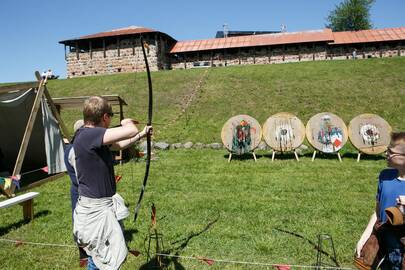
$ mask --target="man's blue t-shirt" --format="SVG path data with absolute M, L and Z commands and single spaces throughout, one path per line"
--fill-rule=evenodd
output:
M 112 197 L 116 192 L 116 184 L 114 176 L 113 158 L 109 147 L 103 144 L 103 139 L 106 129 L 101 127 L 87 128 L 89 127 L 82 127 L 77 132 L 73 141 L 76 157 L 76 164 L 77 176 L 79 183 L 79 194 L 86 197 L 95 198 Z
M 386 222 L 386 217 L 385 210 L 386 208 L 396 206 L 397 203 L 396 200 L 400 195 L 405 195 L 405 181 L 398 179 L 397 170 L 393 169 L 386 169 L 381 172 L 379 179 L 377 194 L 376 198 L 379 204 L 379 213 L 377 213 L 382 223 Z

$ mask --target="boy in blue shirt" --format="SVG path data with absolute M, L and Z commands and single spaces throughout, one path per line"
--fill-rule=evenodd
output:
M 402 266 L 402 255 L 404 251 L 404 246 L 400 239 L 405 236 L 404 224 L 402 227 L 387 225 L 386 209 L 400 205 L 405 205 L 405 200 L 403 196 L 405 196 L 405 132 L 392 133 L 391 141 L 387 151 L 387 162 L 390 169 L 383 170 L 380 174 L 376 200 L 376 210 L 371 217 L 368 225 L 357 245 L 356 249 L 357 257 L 360 257 L 360 253 L 365 243 L 372 233 L 375 227 L 379 242 L 380 248 L 386 256 L 382 265 L 383 269 L 401 270 Z

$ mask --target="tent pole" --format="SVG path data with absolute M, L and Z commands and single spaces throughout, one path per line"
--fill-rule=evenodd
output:
M 44 89 L 44 87 L 47 81 L 47 76 L 46 78 L 40 81 L 37 89 L 37 93 L 34 101 L 28 121 L 26 127 L 24 134 L 18 154 L 15 166 L 13 172 L 13 176 L 20 174 L 22 166 L 23 161 L 25 156 L 28 145 L 29 140 L 31 136 L 36 117 L 41 103 L 41 99 L 43 95 Z M 12 185 L 11 191 L 13 195 L 15 189 L 15 185 Z
M 51 108 L 52 112 L 56 118 L 60 127 L 62 130 L 63 134 L 69 141 L 70 142 L 71 141 L 71 137 L 69 134 L 68 130 L 63 121 L 53 101 L 52 97 L 51 97 L 47 88 L 45 84 L 44 87 L 44 93 L 47 100 Z M 42 79 L 39 73 L 35 73 L 36 76 L 38 81 L 42 81 L 40 80 Z

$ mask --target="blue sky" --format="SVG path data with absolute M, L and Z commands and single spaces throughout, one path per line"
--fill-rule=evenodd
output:
M 65 77 L 66 69 L 63 46 L 58 41 L 80 36 L 133 25 L 149 27 L 166 33 L 178 40 L 213 38 L 217 30 L 222 30 L 222 25 L 227 22 L 229 30 L 279 30 L 281 24 L 285 24 L 288 31 L 297 31 L 319 29 L 324 28 L 328 14 L 340 0 L 302 0 L 218 1 L 207 0 L 203 1 L 157 0 L 150 1 L 120 0 L 111 1 L 103 0 L 72 0 L 68 1 L 46 0 L 38 1 L 24 0 L 0 0 L 0 82 L 28 81 L 34 79 L 33 71 L 51 68 L 55 73 Z M 376 0 L 371 13 L 371 18 L 375 28 L 396 27 L 405 26 L 405 0 Z

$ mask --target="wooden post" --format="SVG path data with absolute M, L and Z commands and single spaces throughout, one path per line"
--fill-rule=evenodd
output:
M 301 51 L 300 48 L 301 50 L 301 45 L 298 45 L 298 53 L 299 61 L 301 61 Z M 295 151 L 294 150 L 294 152 L 295 152 Z
M 272 156 L 272 162 L 274 162 L 275 156 L 275 151 L 273 149 Z
M 241 58 L 240 53 L 241 55 L 241 50 L 239 46 L 238 51 L 238 63 L 240 66 L 241 62 Z
M 186 65 L 187 60 L 186 57 L 186 53 L 184 53 L 184 69 L 187 69 L 187 63 Z
M 253 64 L 257 63 L 256 62 L 256 51 L 254 46 L 253 48 Z
M 294 148 L 294 154 L 297 161 L 299 162 L 299 158 L 297 153 Z
M 75 42 L 76 50 L 76 55 L 78 61 L 79 59 L 79 45 L 77 41 Z
M 106 58 L 106 48 L 105 39 L 102 40 L 103 46 L 103 57 Z
M 118 57 L 120 57 L 120 39 L 121 38 L 117 37 L 117 49 Z
M 51 110 L 58 122 L 58 123 L 62 130 L 63 135 L 70 141 L 71 141 L 71 138 L 67 128 L 64 123 L 60 115 L 60 109 L 57 108 L 54 103 L 52 97 L 51 97 L 47 88 L 45 84 L 44 87 L 44 94 L 50 106 Z M 41 77 L 40 74 L 36 72 L 35 75 L 38 81 L 41 81 Z
M 214 54 L 212 50 L 211 53 L 211 57 L 210 55 L 211 64 L 211 68 L 213 65 L 213 54 Z
M 46 84 L 47 78 L 46 78 L 42 80 L 41 80 L 37 89 L 37 92 L 25 130 L 21 144 L 16 161 L 15 167 L 14 167 L 12 175 L 16 175 L 20 174 L 22 166 L 23 161 L 25 156 L 29 141 L 37 114 L 40 107 L 41 102 L 45 87 L 43 86 Z M 14 192 L 13 188 L 11 192 Z
M 314 160 L 316 155 L 316 151 L 315 149 L 312 157 L 312 163 Z
M 383 56 L 382 47 L 382 43 L 379 43 L 379 53 L 381 59 Z
M 312 44 L 313 57 L 313 61 L 315 61 L 315 43 Z
M 340 152 L 337 152 L 337 155 L 340 162 L 342 162 L 342 158 L 341 157 Z
M 271 57 L 272 51 L 268 46 L 266 50 L 267 50 L 268 59 L 268 63 L 271 64 Z
M 255 162 L 257 162 L 257 159 L 254 151 L 252 152 Z
M 66 44 L 64 44 L 64 52 L 65 62 L 67 59 L 66 46 Z
M 135 54 L 135 39 L 133 35 L 131 38 L 132 52 L 133 57 Z
M 282 56 L 283 63 L 285 60 L 285 45 L 283 45 L 282 48 L 283 54 L 283 58 Z
M 92 53 L 93 55 L 92 50 L 92 41 L 89 41 L 89 45 L 90 59 L 92 59 Z
M 232 158 L 232 153 L 229 153 L 228 162 L 229 164 Z
M 29 221 L 33 219 L 34 215 L 33 198 L 22 203 L 21 204 L 23 207 L 23 217 L 25 221 Z
M 360 161 L 361 153 L 362 152 L 359 152 L 357 158 L 357 162 L 359 162 Z

